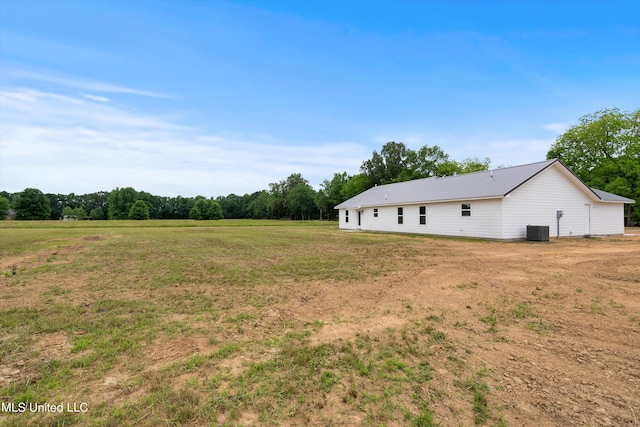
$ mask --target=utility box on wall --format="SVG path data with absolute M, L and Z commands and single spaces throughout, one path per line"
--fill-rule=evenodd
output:
M 530 241 L 549 242 L 549 226 L 540 226 L 528 225 L 526 233 L 526 241 Z

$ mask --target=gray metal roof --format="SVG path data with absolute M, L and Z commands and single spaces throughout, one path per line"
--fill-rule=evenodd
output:
M 603 201 L 616 202 L 631 203 L 635 203 L 635 200 L 624 197 L 593 188 L 589 188 Z
M 349 208 L 356 209 L 362 207 L 421 203 L 426 202 L 441 202 L 448 201 L 499 198 L 504 197 L 547 168 L 556 163 L 560 164 L 566 170 L 570 172 L 557 158 L 545 161 L 518 166 L 446 177 L 435 177 L 377 186 L 369 189 L 336 206 L 335 209 Z M 595 196 L 604 201 L 631 203 L 635 201 L 598 190 L 589 189 L 585 184 L 586 191 L 592 190 Z M 584 184 L 571 173 L 583 186 Z

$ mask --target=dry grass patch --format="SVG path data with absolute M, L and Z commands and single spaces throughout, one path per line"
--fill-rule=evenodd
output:
M 334 224 L 312 223 L 222 221 L 210 224 L 164 221 L 136 227 L 131 222 L 112 222 L 86 224 L 15 223 L 0 228 L 3 273 L 0 277 L 0 393 L 2 403 L 39 402 L 88 402 L 88 413 L 0 413 L 2 425 L 302 425 L 552 425 L 634 425 L 640 412 L 640 358 L 636 350 L 640 344 L 640 294 L 637 261 L 640 257 L 640 237 L 555 240 L 546 245 L 476 241 L 382 234 L 338 232 Z

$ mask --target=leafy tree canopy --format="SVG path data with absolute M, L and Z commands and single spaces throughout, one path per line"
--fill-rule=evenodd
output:
M 74 209 L 68 206 L 66 206 L 62 211 L 62 217 L 72 218 L 79 219 L 83 219 L 86 217 L 86 213 L 84 209 L 80 207 L 81 208 L 76 208 Z
M 50 201 L 40 190 L 32 188 L 27 188 L 19 195 L 15 203 L 16 219 L 29 220 L 44 220 L 48 219 L 51 212 Z
M 136 200 L 131 207 L 128 217 L 134 220 L 146 220 L 150 218 L 149 209 L 146 203 L 142 200 Z
M 308 181 L 302 177 L 301 173 L 293 173 L 285 180 L 269 184 L 268 196 L 266 201 L 267 215 L 272 218 L 308 219 L 312 219 L 312 211 L 315 212 L 316 202 L 316 193 L 310 185 Z
M 288 210 L 294 219 L 300 218 L 301 220 L 308 219 L 311 212 L 315 207 L 315 192 L 308 183 L 299 183 L 292 187 L 288 192 L 285 199 L 286 205 Z
M 407 148 L 405 144 L 391 141 L 385 144 L 380 153 L 374 151 L 371 159 L 364 161 L 360 169 L 366 180 L 366 189 L 376 185 L 380 185 L 436 176 L 443 176 L 487 170 L 490 165 L 490 159 L 479 160 L 478 158 L 469 158 L 460 162 L 449 160 L 449 156 L 438 146 L 430 147 L 426 145 L 416 151 Z
M 108 200 L 108 219 L 128 219 L 132 207 L 135 201 L 139 199 L 137 191 L 129 186 L 125 188 L 116 188 L 110 192 Z
M 105 219 L 104 217 L 104 213 L 102 209 L 98 207 L 92 209 L 91 210 L 89 214 L 90 218 L 96 220 L 100 220 Z
M 223 214 L 222 209 L 220 205 L 217 201 L 213 200 L 208 200 L 201 196 L 198 196 L 194 206 L 189 213 L 189 218 L 197 220 L 212 220 L 223 219 Z
M 328 215 L 328 219 L 337 219 L 337 211 L 333 211 L 333 207 L 345 200 L 343 197 L 343 191 L 350 178 L 345 171 L 341 173 L 334 173 L 332 180 L 324 180 L 320 185 L 320 189 L 317 194 L 316 199 L 316 205 L 324 212 Z
M 636 205 L 627 205 L 626 222 L 628 226 L 640 218 L 640 109 L 625 113 L 616 108 L 598 111 L 581 117 L 579 124 L 571 127 L 563 134 L 558 137 L 547 154 L 547 159 L 558 158 L 589 186 L 636 200 Z
M 0 220 L 4 220 L 7 218 L 10 207 L 9 201 L 7 197 L 0 196 Z
M 202 196 L 192 197 L 162 197 L 128 187 L 82 195 L 46 194 L 51 208 L 49 216 L 52 220 L 65 215 L 83 217 L 88 213 L 92 219 L 128 219 L 137 200 L 145 203 L 150 219 L 175 218 L 215 219 L 222 218 L 246 218 L 335 219 L 337 212 L 333 210 L 334 206 L 376 185 L 428 177 L 465 173 L 489 168 L 489 159 L 481 160 L 474 158 L 466 159 L 461 162 L 454 161 L 439 147 L 424 146 L 417 150 L 409 149 L 404 143 L 389 142 L 383 146 L 379 153 L 374 151 L 371 159 L 362 162 L 361 173 L 351 176 L 345 172 L 335 173 L 332 179 L 323 181 L 319 191 L 315 191 L 307 180 L 299 173 L 293 173 L 283 180 L 269 184 L 268 189 L 241 196 L 233 194 L 209 200 Z M 0 192 L 0 196 L 6 197 L 12 205 L 18 195 Z M 136 215 L 147 216 L 135 209 Z M 138 203 L 140 210 L 145 209 Z

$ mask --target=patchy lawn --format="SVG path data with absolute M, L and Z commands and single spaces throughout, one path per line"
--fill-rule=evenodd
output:
M 339 232 L 335 223 L 294 223 L 285 221 L 151 222 L 12 222 L 0 223 L 0 411 L 0 424 L 13 425 L 296 425 L 639 425 L 640 413 L 640 229 L 626 229 L 630 235 L 605 239 L 554 239 L 547 244 L 521 242 L 507 243 L 386 234 Z M 52 411 L 62 404 L 62 413 Z

